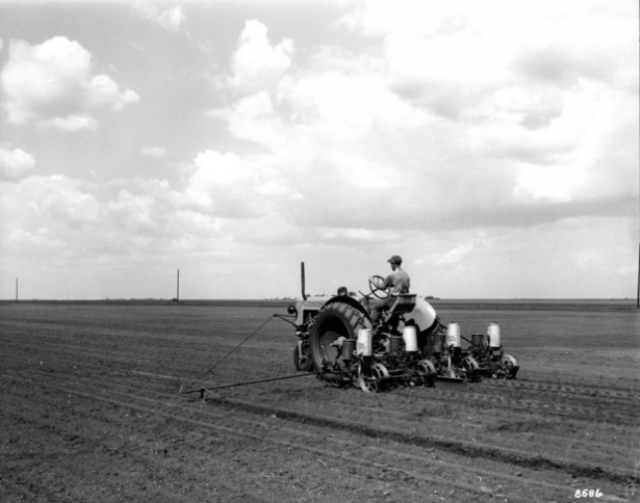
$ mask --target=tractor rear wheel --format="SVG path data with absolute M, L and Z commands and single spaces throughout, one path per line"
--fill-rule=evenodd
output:
M 342 367 L 342 360 L 338 348 L 332 345 L 341 337 L 348 339 L 356 339 L 358 326 L 364 326 L 363 322 L 364 314 L 348 304 L 341 302 L 333 302 L 320 311 L 316 317 L 310 331 L 309 347 L 312 361 L 316 369 L 323 369 L 323 363 L 327 363 L 332 366 L 335 362 Z

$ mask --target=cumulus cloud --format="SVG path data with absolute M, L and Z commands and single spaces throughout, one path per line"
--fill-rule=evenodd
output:
M 323 240 L 332 241 L 338 241 L 342 243 L 347 242 L 368 242 L 380 244 L 384 242 L 392 242 L 397 241 L 400 237 L 400 233 L 393 232 L 382 235 L 374 230 L 359 228 L 319 228 L 319 235 Z
M 131 6 L 132 11 L 141 18 L 148 20 L 169 31 L 178 31 L 185 20 L 185 16 L 180 6 L 176 6 L 171 8 L 160 11 L 151 3 L 147 1 L 137 1 Z
M 72 132 L 82 130 L 96 130 L 98 126 L 97 120 L 92 117 L 84 115 L 82 116 L 70 115 L 64 118 L 56 117 L 52 119 L 40 120 L 38 123 L 39 126 L 45 128 L 52 128 Z
M 331 224 L 356 228 L 376 218 L 378 204 L 371 208 L 370 198 L 383 198 L 397 188 L 398 168 L 396 161 L 390 163 L 385 157 L 392 154 L 387 148 L 405 134 L 412 134 L 427 123 L 424 113 L 403 101 L 386 87 L 384 69 L 379 58 L 323 49 L 314 57 L 304 71 L 296 72 L 282 66 L 274 75 L 280 75 L 278 80 L 262 80 L 262 90 L 247 96 L 241 96 L 230 108 L 211 111 L 209 115 L 227 121 L 229 131 L 236 137 L 252 141 L 268 149 L 270 153 L 262 156 L 260 162 L 270 167 L 269 176 L 277 185 L 269 190 L 295 194 L 286 205 L 294 210 L 291 218 L 299 225 L 310 224 L 320 226 Z M 232 74 L 227 81 L 231 88 L 235 81 Z M 265 187 L 264 183 L 255 191 L 262 193 Z
M 87 105 L 91 108 L 108 108 L 114 111 L 119 111 L 123 109 L 126 104 L 138 102 L 139 98 L 134 91 L 127 89 L 121 92 L 119 86 L 108 75 L 97 75 L 87 83 L 83 85 L 86 95 Z
M 565 48 L 557 47 L 549 47 L 534 51 L 530 51 L 517 56 L 513 64 L 514 69 L 528 79 L 535 82 L 563 87 L 576 85 L 580 79 L 606 80 L 611 72 L 613 66 L 608 58 L 599 54 L 595 59 L 592 54 L 587 57 L 580 54 L 571 54 Z
M 125 187 L 118 191 L 117 196 L 104 204 L 105 222 L 109 227 L 110 231 L 115 234 L 120 228 L 124 235 L 134 235 L 141 240 L 138 245 L 145 244 L 150 246 L 158 240 L 166 239 L 176 232 L 174 214 L 178 211 L 180 203 L 180 194 L 165 180 L 149 179 L 151 180 L 137 180 L 133 183 L 127 183 Z M 116 240 L 121 241 L 122 237 Z
M 1 196 L 3 207 L 3 221 L 0 227 L 0 238 L 6 247 L 18 249 L 24 255 L 48 256 L 54 251 L 58 257 L 74 253 L 75 247 L 88 245 L 86 239 L 78 234 L 88 229 L 98 231 L 102 215 L 101 208 L 95 197 L 87 191 L 82 182 L 62 175 L 56 175 L 51 177 L 33 176 L 11 183 L 1 183 Z M 92 238 L 98 236 L 99 232 L 90 232 Z
M 261 157 L 244 157 L 231 153 L 224 154 L 209 150 L 198 154 L 194 161 L 195 170 L 188 180 L 187 186 L 183 192 L 185 205 L 199 211 L 207 212 L 220 216 L 232 218 L 241 218 L 256 217 L 266 214 L 270 206 L 269 201 L 297 197 L 297 192 L 289 187 L 278 172 L 270 168 L 268 159 Z
M 100 221 L 101 213 L 100 205 L 92 194 L 87 192 L 80 181 L 61 175 L 56 175 L 49 177 L 40 177 L 27 187 L 32 190 L 32 194 L 42 193 L 42 197 L 33 200 L 33 207 L 36 213 L 42 215 L 47 219 L 75 228 L 83 224 L 96 224 Z
M 432 263 L 443 265 L 456 265 L 461 263 L 465 257 L 474 250 L 474 243 L 468 242 L 456 246 L 456 247 L 446 253 L 442 255 L 438 255 L 433 257 Z
M 239 39 L 239 45 L 232 57 L 231 64 L 232 73 L 229 82 L 233 88 L 245 94 L 253 94 L 257 92 L 272 89 L 279 81 L 290 66 L 294 50 L 293 41 L 289 39 L 284 39 L 276 45 L 272 46 L 267 36 L 268 28 L 257 20 L 247 21 Z
M 47 127 L 53 127 L 69 131 L 76 131 L 82 129 L 96 129 L 97 121 L 89 114 L 100 109 L 120 110 L 126 105 L 137 102 L 140 98 L 133 90 L 123 89 L 107 75 L 93 75 L 94 65 L 91 54 L 78 43 L 59 35 L 38 45 L 31 45 L 27 42 L 12 40 L 9 47 L 9 59 L 0 74 L 0 83 L 5 95 L 4 106 L 9 124 L 20 124 L 34 123 Z
M 0 146 L 0 179 L 7 180 L 18 180 L 27 176 L 31 173 L 36 163 L 35 159 L 28 153 L 20 149 L 11 150 L 8 148 Z
M 287 141 L 280 117 L 275 112 L 271 97 L 265 92 L 259 92 L 252 95 L 241 98 L 231 108 L 211 110 L 206 114 L 210 117 L 218 118 L 228 122 L 229 132 L 238 138 L 247 139 L 271 150 L 277 150 L 286 145 Z
M 545 129 L 557 118 L 561 116 L 564 110 L 564 93 L 560 90 L 541 87 L 528 88 L 518 85 L 506 83 L 503 87 L 495 91 L 491 99 L 487 101 L 487 110 L 482 112 L 484 115 L 495 114 L 500 114 L 510 127 L 519 125 L 526 129 L 533 130 Z
M 350 18 L 352 28 L 385 36 L 385 58 L 389 66 L 391 84 L 401 98 L 453 122 L 446 135 L 463 138 L 467 148 L 450 144 L 446 146 L 464 157 L 465 150 L 484 163 L 481 177 L 461 175 L 453 184 L 477 183 L 477 191 L 514 210 L 513 216 L 527 210 L 544 218 L 572 213 L 574 209 L 608 211 L 615 193 L 623 200 L 632 193 L 637 175 L 637 142 L 628 137 L 626 150 L 615 147 L 626 134 L 624 129 L 637 132 L 637 96 L 629 94 L 626 82 L 637 81 L 637 44 L 633 43 L 638 9 L 626 10 L 601 2 L 573 6 L 580 7 L 578 16 L 565 4 L 551 3 L 501 6 L 496 3 L 479 6 L 464 2 L 443 8 L 443 4 L 430 5 L 407 1 L 394 13 L 382 2 L 367 3 Z M 525 205 L 525 194 L 536 199 L 564 203 L 547 212 Z M 485 199 L 471 193 L 460 206 L 479 207 L 489 211 Z M 603 163 L 597 158 L 614 150 L 624 159 Z M 626 179 L 627 189 L 613 187 L 613 179 Z M 617 177 L 611 176 L 612 166 L 616 166 Z M 421 27 L 415 19 L 428 19 Z M 453 162 L 449 162 L 449 169 L 458 170 Z M 451 19 L 451 10 L 461 11 Z
M 18 250 L 23 255 L 45 258 L 49 261 L 72 259 L 77 266 L 85 257 L 92 268 L 128 256 L 134 260 L 151 261 L 167 252 L 167 247 L 180 247 L 185 235 L 197 235 L 215 236 L 216 226 L 212 217 L 201 218 L 188 210 L 180 208 L 181 196 L 163 180 L 135 180 L 121 183 L 125 186 L 106 199 L 97 197 L 97 187 L 77 179 L 61 175 L 49 176 L 33 176 L 10 183 L 0 181 L 0 199 L 3 209 L 3 218 L 0 224 L 0 240 L 6 249 Z
M 157 158 L 162 158 L 167 155 L 167 151 L 166 147 L 149 146 L 147 147 L 142 147 L 140 152 L 143 156 Z
M 629 4 L 625 7 L 604 2 L 559 2 L 548 1 L 504 5 L 498 2 L 421 2 L 413 0 L 401 0 L 392 5 L 381 1 L 364 2 L 343 18 L 343 24 L 356 31 L 384 37 L 384 52 L 390 69 L 389 80 L 394 89 L 404 98 L 449 119 L 462 120 L 476 113 L 475 109 L 502 89 L 517 85 L 523 94 L 535 95 L 542 90 L 573 87 L 588 80 L 621 84 L 628 81 L 629 70 L 636 66 L 637 44 L 630 43 L 636 31 L 637 10 Z M 522 125 L 538 127 L 548 123 L 544 115 L 535 117 L 535 113 Z M 552 107 L 556 111 L 563 105 L 560 101 Z
M 74 265 L 85 257 L 88 271 L 109 264 L 110 278 L 116 265 L 160 263 L 172 271 L 185 258 L 209 288 L 230 274 L 235 291 L 219 290 L 216 295 L 288 295 L 299 290 L 294 266 L 290 286 L 286 274 L 301 258 L 323 264 L 307 271 L 323 271 L 310 283 L 321 292 L 351 281 L 356 289 L 367 276 L 382 269 L 389 254 L 402 253 L 419 293 L 495 296 L 559 292 L 554 285 L 540 289 L 541 276 L 577 285 L 568 265 L 585 264 L 606 284 L 609 275 L 627 276 L 634 259 L 622 249 L 637 241 L 638 119 L 637 16 L 610 2 L 523 2 L 507 6 L 500 2 L 398 0 L 394 3 L 374 1 L 341 3 L 347 14 L 338 25 L 353 31 L 342 48 L 275 39 L 265 23 L 247 21 L 227 62 L 228 71 L 214 83 L 218 108 L 209 112 L 236 140 L 221 142 L 219 135 L 192 157 L 180 181 L 130 179 L 112 180 L 105 188 L 65 176 L 37 177 L 33 155 L 5 144 L 0 147 L 0 243 L 16 257 L 33 254 L 39 264 L 67 256 Z M 8 124 L 36 124 L 43 138 L 49 128 L 73 132 L 98 128 L 97 111 L 119 112 L 139 97 L 97 69 L 91 54 L 77 42 L 57 36 L 37 46 L 13 40 L 0 79 Z M 134 5 L 134 13 L 172 32 L 182 29 L 185 17 L 179 7 L 163 10 L 148 2 Z M 508 288 L 509 264 L 530 246 L 526 260 L 543 262 Z M 142 143 L 135 154 L 158 159 L 168 155 L 165 147 Z M 598 243 L 616 250 L 613 260 L 599 260 L 593 248 L 595 222 Z M 250 294 L 241 290 L 237 278 L 252 271 Z M 272 277 L 284 280 L 274 287 Z
M 515 131 L 505 132 L 505 137 L 499 137 L 493 134 L 489 134 L 485 140 L 482 153 L 489 157 L 526 163 L 547 165 L 556 163 L 563 154 L 571 153 L 577 146 L 563 138 L 551 138 L 547 136 L 530 136 L 526 133 L 516 129 Z
M 232 59 L 231 72 L 224 82 L 230 90 L 243 92 L 231 106 L 210 112 L 210 116 L 227 121 L 229 132 L 240 139 L 253 141 L 269 150 L 260 161 L 268 164 L 281 185 L 298 193 L 288 204 L 288 221 L 321 229 L 327 238 L 341 234 L 327 229 L 357 229 L 342 237 L 366 239 L 366 230 L 452 228 L 482 225 L 533 225 L 578 215 L 616 214 L 615 201 L 633 197 L 637 143 L 629 138 L 622 142 L 632 149 L 619 147 L 623 130 L 637 131 L 637 96 L 629 93 L 623 78 L 635 78 L 626 69 L 637 49 L 625 49 L 601 67 L 602 48 L 590 42 L 581 50 L 584 35 L 594 28 L 592 15 L 572 16 L 560 9 L 521 7 L 511 10 L 497 4 L 478 6 L 475 2 L 454 4 L 401 1 L 403 9 L 383 2 L 366 2 L 342 20 L 351 29 L 384 37 L 382 50 L 356 54 L 330 47 L 319 48 L 302 61 L 294 60 L 293 43 L 280 47 L 269 44 L 266 27 L 258 22 L 247 23 Z M 624 40 L 633 48 L 634 36 L 625 17 L 614 13 L 601 20 L 615 33 L 616 47 Z M 619 155 L 614 164 L 625 184 L 613 182 L 610 162 L 601 160 L 612 147 Z M 595 38 L 613 48 L 602 33 Z M 541 40 L 538 28 L 549 25 Z M 262 60 L 254 71 L 248 62 Z M 562 28 L 569 17 L 568 31 Z M 616 129 L 610 124 L 627 124 Z

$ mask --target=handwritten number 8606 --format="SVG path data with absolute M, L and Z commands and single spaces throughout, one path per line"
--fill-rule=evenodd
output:
M 598 489 L 581 489 L 583 490 L 577 489 L 575 493 L 575 498 L 584 498 L 589 497 L 593 498 L 594 497 L 599 498 L 604 494 Z

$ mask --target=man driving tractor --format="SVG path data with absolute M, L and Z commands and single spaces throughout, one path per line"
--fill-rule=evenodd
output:
M 389 295 L 383 299 L 369 299 L 368 304 L 371 318 L 375 326 L 382 311 L 386 308 L 391 307 L 395 301 L 398 295 L 409 293 L 410 287 L 410 279 L 408 273 L 401 269 L 402 259 L 399 255 L 393 255 L 388 261 L 390 264 L 392 271 L 384 280 L 382 283 L 377 284 L 378 290 L 384 290 L 389 289 Z

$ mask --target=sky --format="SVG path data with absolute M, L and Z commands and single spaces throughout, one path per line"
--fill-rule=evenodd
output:
M 20 299 L 173 298 L 180 270 L 180 299 L 273 298 L 300 296 L 300 263 L 305 262 L 307 294 L 332 294 L 341 285 L 366 293 L 368 276 L 390 272 L 388 257 L 401 254 L 414 293 L 445 298 L 636 298 L 639 255 L 639 96 L 638 3 L 634 0 L 470 0 L 318 1 L 50 2 L 0 0 L 0 299 L 14 299 L 18 280 Z

